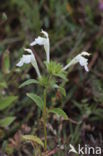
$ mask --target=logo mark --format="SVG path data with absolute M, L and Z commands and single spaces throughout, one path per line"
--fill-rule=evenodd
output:
M 70 154 L 72 152 L 77 154 L 78 153 L 72 144 L 69 144 L 70 149 L 69 152 Z
M 81 155 L 89 154 L 87 155 L 94 154 L 99 155 L 103 152 L 102 151 L 101 147 L 90 147 L 90 146 L 86 144 L 84 147 L 79 144 L 78 143 L 77 151 L 75 148 L 72 144 L 69 144 L 69 146 L 70 148 L 68 153 L 72 153 L 71 152 L 78 154 L 83 154 Z

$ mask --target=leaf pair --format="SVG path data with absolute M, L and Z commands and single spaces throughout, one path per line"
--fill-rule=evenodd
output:
M 33 100 L 38 107 L 42 110 L 43 108 L 44 103 L 43 102 L 42 98 L 37 95 L 33 93 L 28 93 L 27 96 Z M 48 109 L 48 113 L 55 113 L 57 115 L 62 117 L 66 120 L 68 120 L 68 117 L 64 111 L 60 108 L 51 108 L 53 109 Z

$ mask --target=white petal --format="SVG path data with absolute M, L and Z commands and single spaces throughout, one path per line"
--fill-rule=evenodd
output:
M 27 49 L 25 48 L 23 49 L 31 54 L 30 57 L 31 55 L 31 61 L 36 61 L 35 55 L 34 55 L 32 50 L 31 49 Z
M 24 63 L 23 63 L 22 59 L 15 65 L 19 67 L 23 66 Z
M 44 37 L 40 37 L 40 36 L 33 41 L 30 45 L 31 46 L 33 46 L 37 44 L 39 45 L 43 45 L 46 53 L 47 62 L 49 63 L 50 59 L 50 45 L 48 35 L 48 33 L 42 30 L 42 33 L 46 36 Z
M 87 72 L 89 71 L 87 64 L 88 66 L 88 59 L 82 56 L 84 55 L 85 56 L 89 56 L 90 54 L 84 51 L 85 52 L 83 52 L 79 54 L 71 60 L 71 62 L 66 65 L 63 69 L 64 70 L 65 70 L 71 66 L 72 65 L 77 64 L 75 63 L 80 63 L 80 65 L 84 67 Z
M 50 50 L 49 39 L 47 37 L 45 44 L 44 43 L 44 48 L 46 52 L 46 55 L 47 61 L 49 64 L 50 58 Z
M 44 34 L 47 39 L 48 37 L 48 33 L 47 32 L 42 30 L 42 31 L 40 32 Z
M 31 55 L 23 55 L 23 57 L 22 58 L 24 63 L 27 64 L 31 63 Z
M 24 48 L 24 51 L 26 51 L 31 54 L 33 53 L 31 49 L 27 48 Z
M 85 51 L 84 51 L 79 55 L 90 56 L 91 54 Z
M 40 45 L 44 45 L 46 41 L 46 38 L 42 37 L 39 36 L 39 37 L 34 40 L 30 45 L 31 46 L 33 46 L 37 44 Z
M 19 64 L 18 62 L 16 66 L 20 66 L 19 67 L 23 66 L 23 64 L 27 64 L 31 63 L 35 69 L 37 73 L 38 76 L 40 77 L 41 76 L 40 73 L 36 60 L 34 55 L 31 49 L 23 49 L 31 54 L 27 55 L 23 55 L 19 62 Z
M 36 61 L 34 62 L 32 61 L 31 63 L 32 65 L 35 69 L 38 76 L 39 77 L 41 77 L 40 71 L 39 70 L 38 65 Z
M 69 67 L 77 63 L 77 60 L 75 58 L 71 60 L 70 63 L 69 63 L 62 69 L 65 70 L 69 68 Z
M 26 51 L 32 54 L 30 55 L 23 55 L 24 63 L 29 64 L 27 63 L 31 63 L 35 69 L 37 73 L 38 76 L 40 77 L 41 76 L 40 73 L 36 60 L 35 56 L 32 51 L 31 49 L 23 49 Z
M 89 72 L 88 66 L 86 64 L 84 67 L 87 72 Z
M 81 66 L 87 65 L 88 64 L 87 60 L 88 61 L 87 59 L 81 56 L 80 55 L 80 59 L 77 61 L 79 62 Z
M 81 66 L 83 66 L 88 73 L 89 70 L 87 64 L 88 66 L 88 59 L 87 59 L 82 56 L 81 55 L 79 60 L 78 60 Z
M 23 55 L 19 62 L 18 64 L 17 62 L 17 66 L 21 67 L 21 65 L 22 67 L 25 62 L 25 64 L 29 64 L 31 61 L 31 55 Z

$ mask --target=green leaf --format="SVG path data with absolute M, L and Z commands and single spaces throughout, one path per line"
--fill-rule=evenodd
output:
M 66 81 L 67 81 L 66 74 L 67 73 L 63 70 L 63 66 L 61 64 L 54 61 L 52 61 L 49 63 L 45 62 L 45 64 L 49 73 L 54 76 L 57 77 L 58 77 Z
M 10 73 L 9 72 L 10 66 L 10 62 L 9 51 L 7 50 L 3 55 L 2 68 L 3 72 L 6 74 Z
M 66 78 L 66 74 L 62 72 L 54 75 L 58 77 L 59 77 L 64 80 L 67 81 L 69 79 Z
M 49 78 L 45 76 L 41 76 L 38 80 L 39 80 L 39 84 L 44 87 L 48 86 L 49 82 L 48 79 Z
M 4 80 L 3 82 L 0 82 L 0 88 L 7 88 L 7 84 Z
M 5 118 L 0 120 L 0 126 L 3 127 L 8 127 L 15 119 L 15 117 L 7 117 Z
M 32 99 L 41 110 L 42 110 L 43 106 L 43 102 L 42 98 L 37 95 L 33 93 L 27 93 L 27 96 Z
M 69 119 L 66 113 L 60 108 L 54 108 L 47 111 L 50 113 L 55 113 L 57 115 L 62 117 L 66 120 L 68 120 Z
M 44 146 L 44 145 L 42 141 L 39 137 L 32 135 L 24 135 L 23 134 L 22 139 L 26 141 L 30 141 L 34 143 L 35 145 L 35 143 L 41 145 L 43 148 Z
M 5 109 L 10 106 L 12 106 L 10 105 L 14 103 L 13 102 L 17 100 L 17 96 L 8 96 L 10 97 L 5 97 L 5 98 L 0 100 L 0 111 L 4 110 Z
M 20 88 L 21 88 L 28 85 L 33 84 L 38 84 L 38 81 L 34 79 L 30 79 L 22 83 L 19 87 Z
M 52 76 L 52 78 L 49 77 L 48 79 L 48 76 L 41 76 L 38 80 L 40 85 L 44 87 L 51 88 L 52 88 L 52 87 L 55 83 L 55 78 L 54 80 Z

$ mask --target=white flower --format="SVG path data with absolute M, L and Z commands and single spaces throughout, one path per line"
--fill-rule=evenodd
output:
M 38 76 L 40 77 L 41 76 L 40 73 L 36 60 L 34 55 L 31 49 L 23 49 L 26 51 L 31 54 L 26 55 L 23 55 L 20 60 L 16 65 L 16 66 L 20 67 L 24 65 L 25 64 L 27 64 L 31 63 L 35 69 L 37 73 Z
M 47 61 L 49 64 L 50 58 L 50 45 L 49 40 L 48 33 L 42 30 L 41 33 L 43 33 L 45 37 L 40 37 L 40 36 L 35 39 L 30 45 L 31 46 L 33 46 L 37 44 L 39 45 L 43 45 L 46 52 Z
M 88 59 L 83 56 L 89 56 L 90 54 L 89 53 L 84 51 L 85 52 L 83 52 L 80 54 L 79 54 L 70 61 L 70 63 L 69 63 L 62 69 L 65 70 L 71 66 L 72 65 L 77 64 L 75 63 L 80 63 L 80 65 L 84 67 L 87 72 L 89 71 L 88 66 Z

